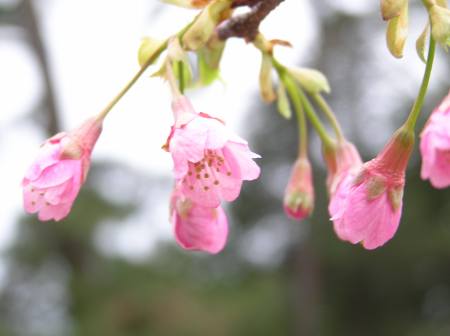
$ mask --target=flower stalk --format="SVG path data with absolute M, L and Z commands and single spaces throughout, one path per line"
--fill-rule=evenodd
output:
M 424 103 L 425 96 L 427 91 L 433 65 L 435 53 L 435 43 L 434 39 L 430 36 L 429 48 L 426 66 L 420 89 L 417 97 L 410 113 L 405 123 L 405 126 L 409 131 L 414 132 L 416 123 L 419 116 Z

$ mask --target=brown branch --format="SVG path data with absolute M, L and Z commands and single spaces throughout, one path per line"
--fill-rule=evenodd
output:
M 225 40 L 231 37 L 235 37 L 244 38 L 248 43 L 254 40 L 258 34 L 260 24 L 270 12 L 278 6 L 283 0 L 235 0 L 232 7 L 249 6 L 251 7 L 250 12 L 230 18 L 231 19 L 225 21 L 217 27 L 217 32 L 220 39 Z

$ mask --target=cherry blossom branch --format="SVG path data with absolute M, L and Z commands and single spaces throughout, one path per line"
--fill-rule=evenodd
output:
M 244 38 L 248 43 L 254 40 L 258 34 L 260 24 L 270 12 L 276 8 L 283 0 L 235 0 L 232 7 L 246 6 L 250 6 L 251 8 L 250 12 L 233 17 L 223 22 L 217 29 L 218 36 L 222 41 L 232 37 Z

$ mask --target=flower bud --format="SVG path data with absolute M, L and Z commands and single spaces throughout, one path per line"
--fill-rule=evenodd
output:
M 279 113 L 286 119 L 290 119 L 292 115 L 292 113 L 287 93 L 284 85 L 280 80 L 277 91 L 277 105 Z
M 277 98 L 273 88 L 272 71 L 273 67 L 272 60 L 270 55 L 262 52 L 262 58 L 259 79 L 260 93 L 262 98 L 264 102 L 269 103 L 273 102 Z
M 313 185 L 311 164 L 307 158 L 298 158 L 293 167 L 290 179 L 285 192 L 284 203 L 284 209 L 286 214 L 293 219 L 303 219 L 307 217 L 312 213 L 314 206 L 314 189 Z
M 314 69 L 293 67 L 288 69 L 289 73 L 293 76 L 294 79 L 298 81 L 301 86 L 310 94 L 316 94 L 322 92 L 330 93 L 330 87 L 327 79 L 324 74 L 319 71 Z
M 416 50 L 418 55 L 423 62 L 426 63 L 425 52 L 425 46 L 427 39 L 429 35 L 430 27 L 428 23 L 425 28 L 419 37 L 416 42 Z
M 381 0 L 380 6 L 383 19 L 387 21 L 395 17 L 399 16 L 401 11 L 407 2 L 407 0 Z
M 433 5 L 429 10 L 431 25 L 431 29 L 432 37 L 447 50 L 447 47 L 450 46 L 450 10 L 446 8 L 437 5 Z
M 80 126 L 71 132 L 62 132 L 47 140 L 41 147 L 37 157 L 26 173 L 22 182 L 24 207 L 28 213 L 38 213 L 38 218 L 42 221 L 53 220 L 58 221 L 66 217 L 69 213 L 82 185 L 85 181 L 89 170 L 91 153 L 101 132 L 102 126 L 102 120 L 95 118 L 90 118 Z
M 388 22 L 386 37 L 388 49 L 394 57 L 399 58 L 403 57 L 403 51 L 406 40 L 408 33 L 408 3 L 406 2 L 401 11 L 399 16 L 395 17 Z

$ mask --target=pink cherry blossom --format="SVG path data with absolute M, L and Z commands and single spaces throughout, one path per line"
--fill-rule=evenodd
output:
M 67 216 L 80 189 L 81 185 L 85 182 L 90 164 L 90 156 L 94 146 L 101 132 L 101 122 L 97 119 L 93 118 L 88 120 L 76 129 L 68 133 L 60 133 L 47 140 L 40 148 L 36 159 L 26 173 L 22 182 L 24 207 L 28 213 L 38 213 L 38 218 L 42 221 L 53 220 L 58 221 Z
M 260 156 L 250 151 L 247 142 L 229 130 L 222 121 L 207 114 L 195 112 L 187 98 L 183 96 L 175 100 L 172 105 L 175 118 L 175 122 L 164 148 L 171 152 L 174 164 L 174 173 L 177 181 L 181 181 L 183 194 L 199 205 L 206 207 L 218 207 L 222 201 L 233 201 L 239 196 L 243 180 L 253 180 L 259 177 L 261 168 L 252 160 Z
M 420 148 L 422 159 L 421 177 L 425 180 L 429 179 L 431 184 L 436 188 L 445 188 L 450 186 L 450 91 L 447 96 L 433 112 L 421 134 Z
M 171 217 L 174 227 L 174 232 L 177 243 L 183 248 L 189 250 L 197 250 L 207 252 L 213 254 L 219 253 L 224 247 L 226 243 L 228 234 L 228 225 L 225 213 L 221 206 L 214 208 L 208 207 L 204 207 L 193 202 L 188 198 L 182 194 L 181 190 L 177 189 L 173 193 L 171 199 Z
M 284 209 L 286 214 L 293 219 L 303 219 L 309 216 L 313 210 L 314 206 L 314 189 L 313 185 L 311 164 L 307 158 L 298 158 L 296 161 L 292 170 L 291 176 L 285 192 L 284 203 Z
M 355 244 L 361 242 L 365 249 L 374 249 L 383 245 L 393 237 L 398 228 L 402 211 L 402 199 L 403 195 L 405 170 L 412 150 L 414 137 L 400 129 L 381 153 L 374 159 L 364 164 L 356 177 L 355 172 L 349 171 L 337 186 L 329 206 L 329 210 L 334 224 L 334 228 L 339 238 Z

